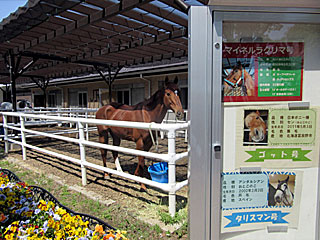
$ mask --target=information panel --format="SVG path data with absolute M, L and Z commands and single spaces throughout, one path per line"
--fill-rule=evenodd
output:
M 319 135 L 318 122 L 320 118 L 319 113 L 319 108 L 295 110 L 291 110 L 287 108 L 257 107 L 251 107 L 249 108 L 239 108 L 237 114 L 237 132 L 236 136 L 237 140 L 236 168 L 245 167 L 252 167 L 257 166 L 267 168 L 292 168 L 301 167 L 305 168 L 318 166 L 318 157 L 319 153 L 318 140 Z
M 293 228 L 297 228 L 299 220 L 299 209 L 301 193 L 301 184 L 302 172 L 296 171 L 286 171 L 288 172 L 279 171 L 243 172 L 236 171 L 232 172 L 223 172 L 222 177 L 222 222 L 221 229 L 222 233 L 238 231 L 254 230 L 266 228 L 266 226 L 281 225 L 285 225 Z
M 302 100 L 302 92 L 304 56 L 304 44 L 301 42 L 293 42 L 289 43 L 223 43 L 223 78 L 224 100 L 226 102 L 261 101 L 283 101 Z

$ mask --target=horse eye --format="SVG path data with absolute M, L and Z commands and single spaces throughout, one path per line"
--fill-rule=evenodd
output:
M 257 121 L 259 118 L 260 117 L 256 117 Z
M 167 96 L 170 96 L 170 93 L 167 93 Z

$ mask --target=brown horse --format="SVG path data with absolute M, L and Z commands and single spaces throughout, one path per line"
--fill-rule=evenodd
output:
M 233 88 L 242 86 L 244 83 L 246 91 L 246 96 L 254 96 L 255 94 L 255 90 L 254 81 L 251 76 L 245 69 L 240 62 L 238 62 L 224 80 L 224 95 L 226 95 L 230 92 L 231 92 Z
M 144 122 L 151 123 L 149 122 L 161 123 L 169 109 L 173 111 L 178 119 L 183 119 L 183 111 L 179 96 L 179 89 L 177 85 L 178 80 L 176 77 L 174 81 L 169 83 L 167 77 L 165 81 L 165 86 L 163 89 L 159 90 L 152 96 L 148 99 L 133 106 L 116 103 L 112 103 L 104 106 L 99 109 L 96 114 L 97 119 L 115 120 L 124 121 Z M 150 132 L 147 130 L 129 128 L 111 127 L 100 125 L 98 126 L 99 142 L 102 143 L 108 143 L 108 133 L 110 133 L 113 140 L 113 145 L 119 146 L 122 139 L 136 142 L 136 149 L 139 150 L 149 151 L 152 146 L 152 138 Z M 145 164 L 144 157 L 138 156 L 139 161 L 134 174 L 142 177 L 144 174 L 144 166 Z M 113 157 L 117 166 L 117 171 L 122 171 L 118 159 L 118 152 L 112 150 Z M 106 167 L 106 158 L 107 150 L 103 149 L 100 149 L 104 167 Z M 141 184 L 142 191 L 146 189 L 145 185 Z M 106 172 L 104 177 L 108 178 L 109 176 Z
M 249 141 L 258 142 L 260 142 L 264 140 L 266 136 L 266 132 L 267 126 L 264 120 L 261 118 L 260 113 L 258 110 L 256 112 L 252 112 L 247 115 L 244 120 L 245 126 L 250 129 L 249 137 Z

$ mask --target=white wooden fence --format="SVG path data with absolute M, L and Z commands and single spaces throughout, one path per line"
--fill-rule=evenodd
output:
M 189 111 L 185 110 L 184 111 L 185 116 L 183 120 L 178 120 L 175 115 L 175 114 L 172 110 L 168 110 L 162 122 L 163 123 L 165 124 L 170 123 L 184 123 L 188 121 L 188 112 Z M 187 142 L 188 140 L 188 129 L 184 129 L 184 130 L 178 132 L 179 135 L 183 136 L 185 140 L 183 141 Z M 161 131 L 160 134 L 161 139 L 163 139 L 165 134 L 165 132 Z
M 120 121 L 104 120 L 70 117 L 53 116 L 38 114 L 32 114 L 15 112 L 1 112 L 3 119 L 5 149 L 7 154 L 9 150 L 9 144 L 16 144 L 21 145 L 23 158 L 25 160 L 27 159 L 26 152 L 26 148 L 47 154 L 70 161 L 77 164 L 81 165 L 82 179 L 82 184 L 87 185 L 86 167 L 92 168 L 116 175 L 155 187 L 167 192 L 169 196 L 169 213 L 174 216 L 176 209 L 176 192 L 189 183 L 187 179 L 181 182 L 176 182 L 176 161 L 184 158 L 188 156 L 188 151 L 181 153 L 176 153 L 176 132 L 188 128 L 189 123 L 162 124 Z M 85 136 L 85 126 L 89 124 L 92 125 L 104 125 L 116 127 L 122 127 L 161 131 L 167 132 L 168 140 L 168 152 L 164 154 L 155 153 L 132 149 L 89 141 Z M 168 183 L 159 183 L 151 180 L 97 165 L 86 161 L 86 146 L 107 149 L 133 155 L 142 156 L 168 162 Z M 80 159 L 75 158 L 42 148 L 27 144 L 26 139 L 28 133 L 29 136 L 43 136 L 79 144 L 80 150 Z M 77 125 L 78 136 L 75 138 L 44 132 L 28 129 L 26 127 L 26 119 L 61 122 L 73 124 Z M 8 134 L 9 129 L 15 130 L 21 132 L 21 142 Z M 8 123 L 8 116 L 18 117 L 21 123 L 17 124 Z
M 99 108 L 71 108 L 49 107 L 46 108 L 42 107 L 36 107 L 34 108 L 22 108 L 18 109 L 18 112 L 32 114 L 44 114 L 52 116 L 67 117 L 76 117 L 91 118 L 95 118 L 95 114 Z M 35 120 L 26 118 L 25 126 L 33 126 L 31 125 L 37 126 L 44 125 L 42 126 L 49 125 L 57 124 L 60 126 L 66 122 L 58 122 L 54 120 L 43 119 L 39 119 Z M 188 118 L 188 111 L 184 109 L 185 115 L 185 120 L 177 120 L 173 111 L 169 110 L 168 111 L 164 118 L 162 122 L 163 124 L 172 123 L 186 123 Z M 77 125 L 73 123 L 69 123 L 70 130 L 59 130 L 59 132 L 55 132 L 55 134 L 60 134 L 71 133 L 77 131 Z M 184 129 L 177 132 L 177 136 L 183 136 L 186 143 L 188 140 L 188 130 Z M 88 124 L 85 124 L 86 134 L 86 139 L 89 140 L 89 131 L 96 131 L 96 127 L 92 128 L 89 127 Z M 160 135 L 161 139 L 164 139 L 166 132 L 160 130 Z M 0 112 L 11 112 L 11 109 L 5 110 L 1 109 Z M 0 131 L 0 139 L 3 138 L 3 134 Z M 0 122 L 0 130 L 2 127 L 2 122 Z M 74 125 L 76 129 L 72 129 Z M 158 144 L 158 140 L 154 143 Z

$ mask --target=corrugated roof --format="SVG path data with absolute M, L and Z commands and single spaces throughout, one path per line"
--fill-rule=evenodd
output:
M 176 61 L 181 58 L 185 59 L 188 53 L 187 29 L 188 25 L 187 14 L 172 0 L 41 0 L 29 0 L 25 6 L 20 8 L 0 23 L 0 74 L 0 83 L 8 82 L 9 78 L 5 76 L 8 72 L 9 50 L 13 53 L 15 57 L 17 72 L 29 64 L 30 67 L 22 71 L 26 77 L 19 77 L 20 82 L 29 81 L 28 76 L 37 76 L 47 78 L 69 77 L 79 74 L 95 72 L 93 65 L 98 65 L 102 68 L 109 66 L 114 69 L 120 66 L 129 66 L 153 62 L 160 62 L 167 59 Z M 190 3 L 197 5 L 207 4 L 207 0 L 190 1 Z

